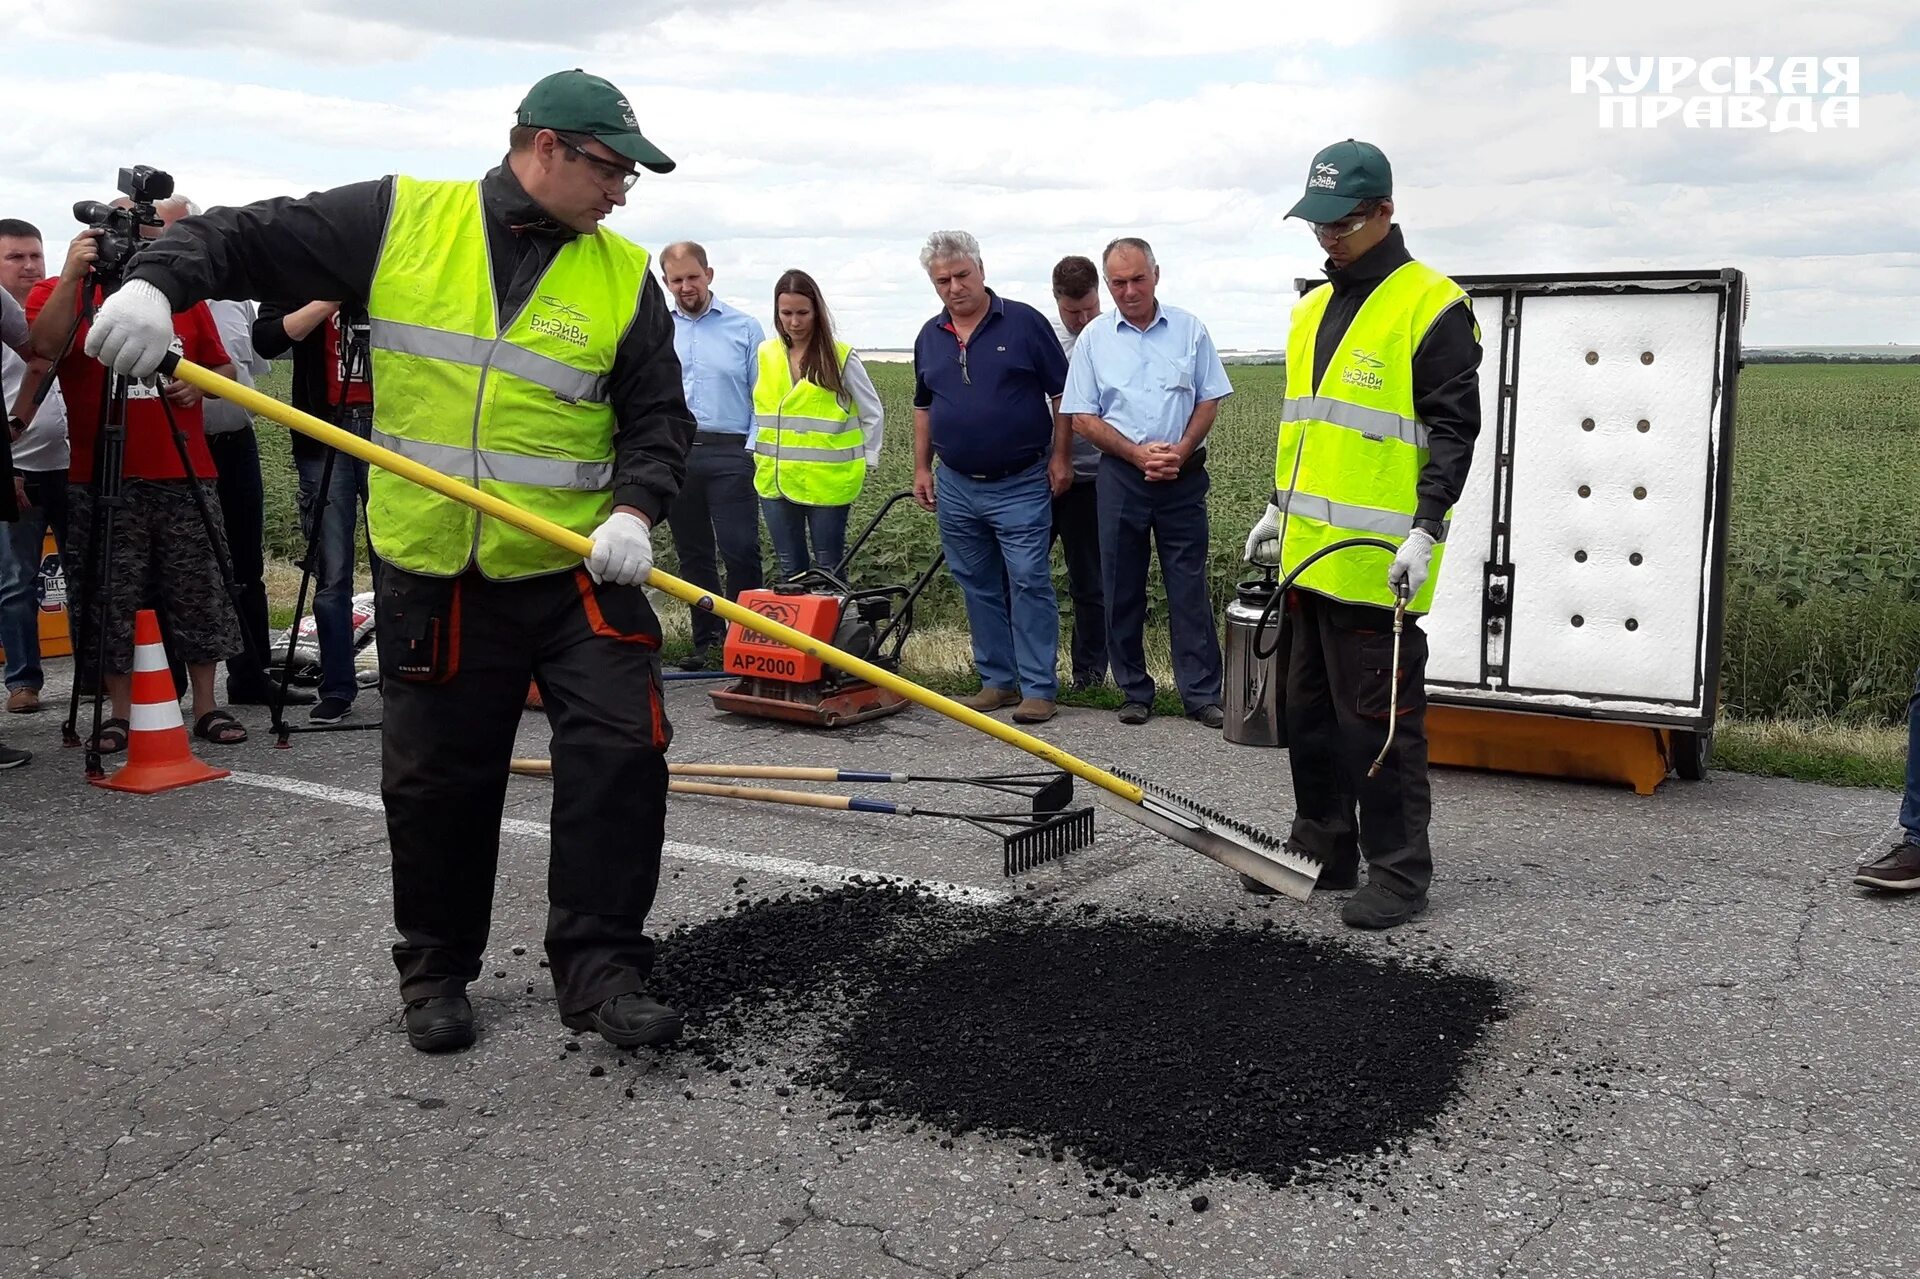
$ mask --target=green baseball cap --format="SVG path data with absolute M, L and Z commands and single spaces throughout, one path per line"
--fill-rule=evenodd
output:
M 1391 168 L 1385 155 L 1375 145 L 1348 139 L 1324 148 L 1314 156 L 1307 179 L 1305 193 L 1286 216 L 1301 218 L 1312 223 L 1335 222 L 1347 216 L 1361 200 L 1392 197 Z
M 516 124 L 593 136 L 619 154 L 656 173 L 669 173 L 676 163 L 641 134 L 634 113 L 625 95 L 603 78 L 575 69 L 547 75 L 532 87 L 518 107 Z

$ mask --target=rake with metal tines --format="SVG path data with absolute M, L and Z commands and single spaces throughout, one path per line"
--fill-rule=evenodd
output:
M 1064 807 L 1072 798 L 1071 778 L 1061 773 L 1052 780 L 1030 786 L 992 785 L 993 790 L 1016 790 L 1033 796 L 1032 811 L 989 813 L 942 810 L 851 795 L 774 789 L 686 780 L 687 776 L 746 776 L 795 780 L 829 780 L 844 770 L 689 764 L 670 764 L 669 792 L 754 802 L 904 817 L 933 817 L 964 821 L 1001 839 L 1004 876 L 1021 874 L 1093 843 L 1094 809 Z M 509 770 L 520 775 L 551 776 L 550 760 L 514 759 Z M 1038 782 L 1034 775 L 1012 775 L 993 782 Z M 983 784 L 989 779 L 942 778 L 937 780 Z M 896 780 L 893 775 L 877 774 L 879 780 Z
M 1305 901 L 1311 894 L 1323 867 L 1281 838 L 1212 807 L 1186 799 L 1134 773 L 1117 768 L 1112 771 L 1140 789 L 1143 798 L 1135 805 L 1103 792 L 1097 797 L 1104 805 L 1288 896 Z
M 1037 757 L 1101 789 L 1101 802 L 1116 812 L 1281 892 L 1303 900 L 1311 891 L 1320 867 L 1265 835 L 1256 836 L 1246 826 L 1166 792 L 1093 765 L 1052 744 L 905 679 L 896 672 L 860 658 L 653 567 L 644 580 L 648 586 L 846 672 Z M 591 538 L 518 507 L 491 492 L 476 488 L 289 406 L 171 353 L 161 360 L 161 371 L 504 523 L 586 559 L 594 550 Z

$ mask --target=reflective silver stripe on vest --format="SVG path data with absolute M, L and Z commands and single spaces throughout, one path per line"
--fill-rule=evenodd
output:
M 405 439 L 375 430 L 371 441 L 407 458 L 445 474 L 463 478 L 473 474 L 477 463 L 480 479 L 553 489 L 605 491 L 612 487 L 614 467 L 611 462 L 575 462 L 564 459 L 527 456 Z
M 1345 503 L 1336 503 L 1316 495 L 1285 490 L 1275 490 L 1272 501 L 1277 510 L 1317 520 L 1334 527 L 1403 538 L 1412 532 L 1414 516 L 1380 509 Z M 1450 525 L 1449 520 L 1442 522 L 1442 542 Z
M 864 446 L 857 445 L 844 448 L 830 448 L 783 446 L 776 440 L 755 439 L 754 453 L 770 456 L 777 456 L 781 461 L 832 463 L 847 462 L 861 459 L 864 455 Z
M 859 429 L 857 420 L 851 418 L 843 419 L 816 418 L 791 414 L 755 414 L 754 423 L 758 430 L 795 432 L 800 431 L 829 434 L 839 434 L 852 430 Z
M 1287 399 L 1283 405 L 1282 421 L 1320 420 L 1374 437 L 1397 439 L 1425 449 L 1429 443 L 1429 428 L 1419 420 L 1322 396 Z
M 436 328 L 375 318 L 370 325 L 371 346 L 397 353 L 477 367 L 491 366 L 544 387 L 568 401 L 605 402 L 608 379 L 576 368 L 508 341 L 496 342 Z

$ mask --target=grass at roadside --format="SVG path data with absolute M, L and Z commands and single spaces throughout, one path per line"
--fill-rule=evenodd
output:
M 1907 735 L 1905 726 L 1855 726 L 1829 720 L 1809 721 L 1775 720 L 1723 720 L 1715 732 L 1712 768 L 1845 786 L 1877 787 L 1898 791 L 1904 787 Z

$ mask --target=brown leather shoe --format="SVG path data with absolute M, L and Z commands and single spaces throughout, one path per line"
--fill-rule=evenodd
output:
M 42 702 L 37 689 L 22 687 L 11 691 L 7 697 L 6 710 L 11 713 L 34 713 L 43 710 Z
M 1038 724 L 1053 719 L 1057 713 L 1056 702 L 1049 700 L 1029 697 L 1022 700 L 1012 714 L 1011 718 L 1016 722 L 1028 724 Z
M 1920 846 L 1904 841 L 1893 846 L 1890 851 L 1874 861 L 1859 868 L 1853 879 L 1854 885 L 1895 892 L 1920 890 Z
M 959 699 L 962 705 L 981 712 L 992 712 L 1020 702 L 1022 697 L 1016 690 L 984 687 L 979 692 L 967 698 Z

